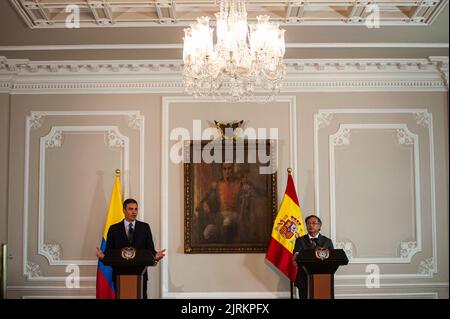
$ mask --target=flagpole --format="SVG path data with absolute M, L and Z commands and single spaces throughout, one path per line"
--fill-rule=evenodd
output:
M 294 288 L 293 283 L 294 282 L 290 281 L 290 299 L 294 299 Z
M 120 169 L 116 169 L 115 172 L 116 179 L 117 178 L 119 178 L 120 183 L 121 181 L 121 171 Z M 124 199 L 122 193 L 121 196 L 121 201 L 125 200 Z
M 290 299 L 294 299 L 294 286 L 292 281 L 290 281 Z M 287 168 L 288 175 L 292 175 L 292 168 L 288 167 L 290 168 Z

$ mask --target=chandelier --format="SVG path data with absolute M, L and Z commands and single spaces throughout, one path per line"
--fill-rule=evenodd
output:
M 283 60 L 285 49 L 284 34 L 285 30 L 279 28 L 279 23 L 269 22 L 269 16 L 265 15 L 257 16 L 257 23 L 248 25 L 246 8 L 244 0 L 220 0 L 220 12 L 216 13 L 216 45 L 213 44 L 213 30 L 209 25 L 209 17 L 199 17 L 196 22 L 183 31 L 185 32 L 183 54 L 183 84 L 186 92 L 194 97 L 215 96 L 225 96 L 230 100 L 237 101 L 253 95 L 256 89 L 261 89 L 269 93 L 267 97 L 271 101 L 280 90 L 285 71 Z

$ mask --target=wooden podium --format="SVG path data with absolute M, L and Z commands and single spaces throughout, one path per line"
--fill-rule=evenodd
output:
M 140 250 L 129 247 L 127 248 L 107 251 L 103 260 L 103 264 L 109 266 L 113 267 L 113 271 L 115 275 L 116 285 L 116 299 L 143 299 L 143 275 L 147 266 L 155 266 L 155 261 L 153 255 L 149 250 Z
M 298 267 L 302 267 L 305 271 L 307 275 L 307 285 L 308 289 L 307 294 L 307 299 L 334 299 L 334 274 L 340 265 L 348 265 L 348 259 L 345 253 L 342 249 L 319 249 L 313 250 L 303 250 L 297 255 L 296 260 Z

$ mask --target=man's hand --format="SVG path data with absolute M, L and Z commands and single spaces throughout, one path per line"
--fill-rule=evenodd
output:
M 96 253 L 97 257 L 101 260 L 103 260 L 104 256 L 104 253 L 98 248 L 100 247 L 96 247 L 97 252 Z
M 296 261 L 297 257 L 299 254 L 299 252 L 297 252 L 294 254 L 293 261 L 294 266 L 298 266 Z
M 164 250 L 157 251 L 155 255 L 154 259 L 157 261 L 161 260 L 165 255 L 165 253 L 166 249 L 162 249 Z

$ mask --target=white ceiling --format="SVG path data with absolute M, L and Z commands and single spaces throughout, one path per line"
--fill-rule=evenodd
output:
M 183 30 L 187 21 L 182 21 L 187 15 L 186 8 L 190 5 L 192 9 L 189 13 L 191 18 L 203 14 L 211 14 L 219 9 L 213 0 L 175 0 L 173 15 L 177 21 L 163 24 L 159 23 L 160 17 L 166 17 L 163 9 L 159 16 L 157 7 L 164 7 L 168 2 L 149 0 L 90 0 L 85 13 L 90 18 L 77 29 L 62 28 L 57 18 L 62 6 L 70 2 L 87 5 L 87 0 L 8 0 L 0 0 L 0 56 L 16 59 L 45 60 L 154 59 L 181 59 L 182 54 Z M 286 58 L 302 59 L 323 58 L 424 58 L 431 56 L 448 56 L 448 32 L 449 22 L 447 1 L 409 0 L 387 1 L 396 13 L 400 8 L 403 15 L 409 15 L 409 23 L 400 19 L 396 25 L 381 24 L 380 28 L 370 29 L 358 22 L 335 21 L 337 25 L 330 25 L 330 21 L 320 23 L 291 21 L 286 18 L 290 7 L 289 15 L 299 15 L 302 4 L 305 8 L 304 16 L 313 1 L 317 4 L 319 0 L 303 1 L 291 0 L 282 1 L 250 0 L 249 9 L 251 18 L 258 13 L 270 14 L 281 21 L 286 32 Z M 142 6 L 147 3 L 147 12 L 144 16 L 150 17 L 152 11 L 156 21 L 127 22 L 112 18 L 116 22 L 103 24 L 93 12 L 98 11 L 94 4 L 108 3 L 120 9 L 128 7 L 132 1 Z M 45 21 L 54 21 L 34 25 L 38 16 L 24 20 L 23 12 L 19 14 L 16 4 L 23 5 L 34 10 L 51 10 L 53 14 L 48 15 Z M 362 1 L 348 0 L 347 21 L 352 11 L 358 16 L 363 16 L 360 10 L 353 9 L 366 2 Z M 320 0 L 335 12 L 345 12 L 332 5 L 339 2 L 344 5 L 343 0 Z M 275 10 L 267 4 L 278 2 L 279 10 Z M 317 10 L 316 18 L 325 16 Z M 433 10 L 423 10 L 429 4 Z M 425 20 L 421 22 L 416 19 L 426 16 Z M 408 6 L 401 6 L 406 3 L 415 4 Z M 131 26 L 130 22 L 138 25 Z
M 66 28 L 66 18 L 74 12 L 66 9 L 70 5 L 74 5 L 79 10 L 81 27 L 144 27 L 166 25 L 187 25 L 195 20 L 199 16 L 209 16 L 214 19 L 214 13 L 218 11 L 218 0 L 32 0 L 10 0 L 15 9 L 30 28 Z M 247 0 L 247 9 L 250 20 L 255 20 L 256 16 L 262 14 L 269 15 L 272 20 L 288 25 L 364 25 L 366 20 L 378 12 L 381 24 L 386 25 L 430 25 L 449 0 L 291 0 Z

